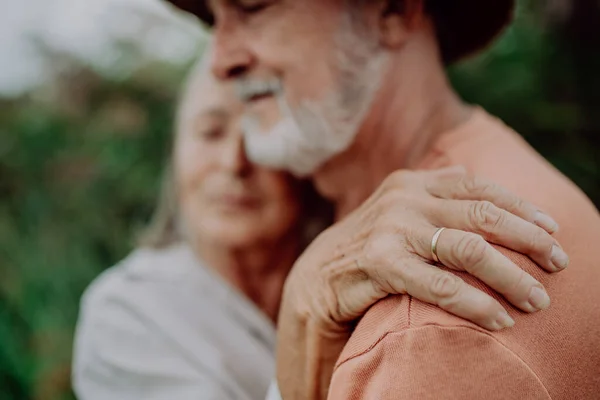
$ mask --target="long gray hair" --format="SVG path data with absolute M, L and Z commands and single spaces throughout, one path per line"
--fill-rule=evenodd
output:
M 138 246 L 156 249 L 163 249 L 184 240 L 184 236 L 179 225 L 179 215 L 176 191 L 176 186 L 174 181 L 171 163 L 169 162 L 164 172 L 157 202 L 154 213 L 148 224 L 142 231 L 138 239 Z

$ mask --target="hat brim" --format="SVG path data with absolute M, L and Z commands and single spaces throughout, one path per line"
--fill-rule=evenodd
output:
M 482 50 L 491 44 L 513 20 L 515 8 L 515 0 L 432 0 L 426 2 L 426 11 L 433 19 L 443 60 L 447 64 L 451 64 Z
M 451 64 L 458 61 L 483 49 L 495 39 L 512 20 L 515 7 L 515 0 L 425 0 L 425 8 L 427 13 L 432 16 L 435 24 L 442 57 L 446 64 Z M 183 10 L 195 15 L 210 27 L 214 24 L 214 17 L 204 0 L 167 0 L 173 4 Z

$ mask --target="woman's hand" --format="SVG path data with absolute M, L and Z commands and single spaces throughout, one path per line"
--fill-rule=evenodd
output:
M 435 266 L 432 251 L 432 239 L 439 228 L 446 228 L 439 236 L 436 252 L 440 263 L 448 268 L 471 273 L 525 312 L 533 312 L 549 307 L 550 300 L 541 284 L 491 246 L 488 241 L 527 255 L 541 267 L 550 272 L 560 271 L 568 265 L 568 258 L 551 234 L 559 228 L 550 217 L 493 183 L 466 175 L 463 169 L 452 168 L 433 172 L 414 172 L 402 171 L 392 174 L 362 206 L 320 235 L 296 262 L 285 285 L 279 322 L 278 345 L 278 380 L 284 399 L 325 399 L 333 367 L 350 334 L 352 323 L 366 312 L 374 303 L 390 294 L 408 294 L 425 302 L 433 304 L 490 330 L 499 330 L 515 324 L 500 303 L 485 293 L 467 284 L 456 276 Z

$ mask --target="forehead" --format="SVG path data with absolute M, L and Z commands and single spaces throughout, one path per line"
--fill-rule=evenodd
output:
M 181 105 L 182 109 L 181 112 L 184 119 L 192 118 L 217 112 L 224 115 L 233 116 L 240 115 L 243 111 L 243 106 L 236 96 L 233 82 L 221 81 L 216 80 L 208 71 L 201 71 L 195 73 L 187 85 L 186 92 Z

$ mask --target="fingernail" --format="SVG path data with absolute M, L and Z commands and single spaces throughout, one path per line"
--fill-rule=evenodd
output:
M 567 254 L 559 247 L 555 245 L 552 247 L 551 260 L 556 269 L 561 270 L 566 269 L 569 263 L 569 258 Z
M 509 315 L 506 311 L 502 311 L 500 312 L 499 312 L 497 317 L 496 322 L 501 328 L 501 329 L 513 327 L 515 324 L 515 322 Z
M 542 310 L 547 309 L 550 305 L 550 299 L 547 293 L 542 289 L 538 287 L 535 287 L 531 290 L 529 300 L 529 304 L 538 310 Z
M 540 211 L 538 211 L 535 216 L 534 223 L 549 233 L 554 233 L 558 231 L 559 227 L 556 221 L 546 214 Z

